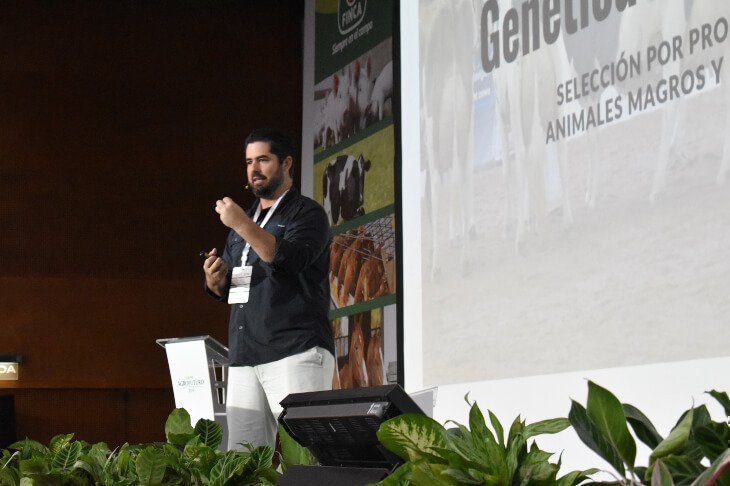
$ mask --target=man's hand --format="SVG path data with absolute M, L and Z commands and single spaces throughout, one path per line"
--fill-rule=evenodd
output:
M 224 261 L 217 256 L 217 251 L 214 247 L 209 253 L 209 257 L 204 261 L 203 266 L 207 287 L 213 292 L 220 297 L 223 295 L 223 289 L 225 285 L 228 272 L 228 268 Z
M 237 233 L 241 238 L 245 240 L 262 260 L 269 263 L 273 261 L 275 254 L 276 240 L 274 236 L 263 229 L 250 218 L 239 205 L 237 205 L 230 197 L 225 197 L 216 202 L 215 211 L 220 215 L 220 219 L 223 224 Z
M 247 219 L 249 219 L 244 210 L 229 197 L 225 197 L 222 199 L 217 201 L 216 204 L 215 210 L 220 216 L 221 222 L 226 226 L 233 229 L 239 228 Z

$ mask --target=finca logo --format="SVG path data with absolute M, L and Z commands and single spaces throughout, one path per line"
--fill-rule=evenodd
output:
M 367 4 L 367 0 L 339 0 L 338 7 L 338 27 L 340 34 L 347 34 L 358 26 L 364 18 Z

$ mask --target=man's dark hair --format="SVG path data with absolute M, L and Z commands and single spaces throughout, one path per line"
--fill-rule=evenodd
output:
M 245 141 L 244 150 L 249 144 L 257 142 L 265 142 L 269 143 L 271 153 L 277 156 L 281 164 L 287 156 L 291 156 L 293 161 L 296 159 L 294 146 L 292 140 L 287 134 L 280 130 L 272 128 L 261 128 L 253 131 L 248 135 Z

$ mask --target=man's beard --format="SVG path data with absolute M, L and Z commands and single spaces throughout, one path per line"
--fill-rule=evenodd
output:
M 266 198 L 274 194 L 279 188 L 282 184 L 284 180 L 284 175 L 283 170 L 280 169 L 275 175 L 268 179 L 268 183 L 266 183 L 260 186 L 252 186 L 252 190 L 255 196 L 261 198 Z

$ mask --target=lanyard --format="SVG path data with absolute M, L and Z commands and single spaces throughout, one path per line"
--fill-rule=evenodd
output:
M 268 212 L 260 223 L 256 223 L 262 228 L 266 225 L 277 208 L 279 204 L 284 197 L 288 191 L 288 189 L 280 196 L 270 208 Z M 244 248 L 241 259 L 241 266 L 245 266 L 248 256 L 250 249 L 250 244 L 247 242 Z M 261 202 L 260 200 L 253 218 L 254 223 L 259 219 L 261 212 Z

